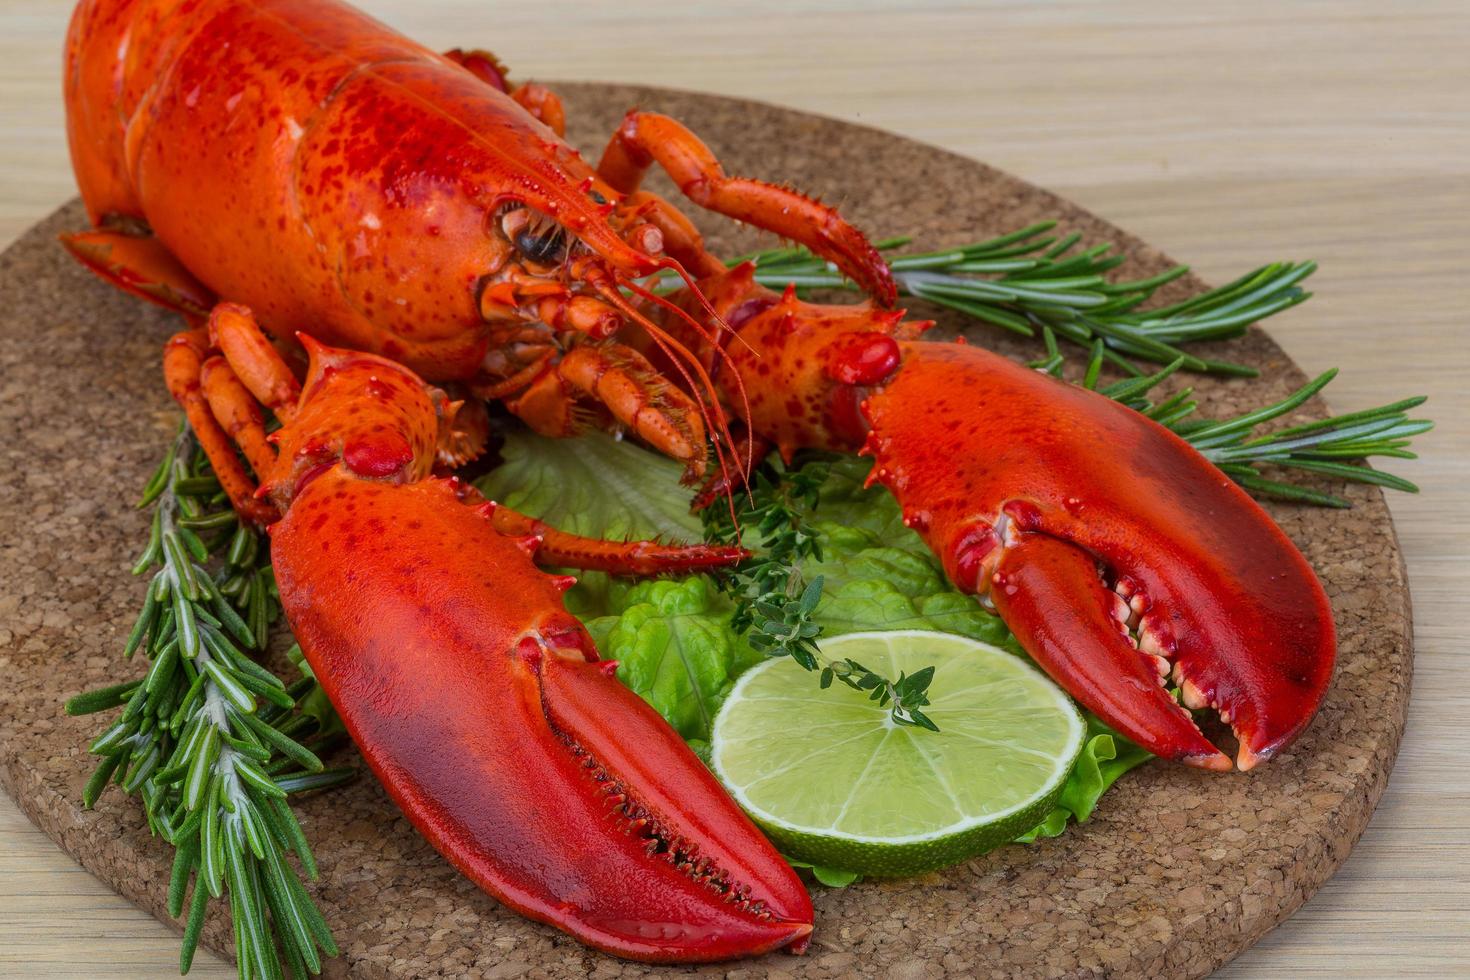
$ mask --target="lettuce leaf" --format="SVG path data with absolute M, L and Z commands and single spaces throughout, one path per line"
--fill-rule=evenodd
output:
M 615 540 L 655 539 L 687 543 L 703 541 L 702 521 L 690 511 L 691 491 L 679 483 L 684 468 L 674 461 L 633 444 L 596 432 L 570 439 L 550 439 L 519 429 L 508 434 L 501 452 L 504 463 L 476 482 L 477 488 L 489 498 L 569 533 Z M 578 584 L 564 596 L 568 609 L 585 620 L 619 612 L 627 605 L 626 594 L 633 583 L 598 572 L 578 572 Z
M 714 715 L 733 685 L 734 678 L 761 659 L 729 626 L 733 606 L 705 576 L 693 576 L 680 580 L 644 581 L 627 592 L 621 614 L 596 620 L 594 634 L 604 655 L 620 662 L 617 677 L 651 704 L 686 740 L 709 741 Z
M 501 451 L 504 463 L 476 483 L 488 497 L 570 533 L 613 539 L 661 539 L 673 541 L 698 542 L 704 540 L 701 520 L 690 512 L 691 491 L 678 483 L 684 469 L 680 464 L 628 442 L 597 433 L 566 439 L 549 439 L 524 431 L 510 432 Z
M 846 455 L 830 462 L 828 476 L 821 488 L 814 515 L 823 529 L 835 534 L 838 527 L 868 532 L 872 540 L 931 560 L 929 550 L 917 533 L 903 524 L 901 511 L 893 497 L 880 486 L 864 486 L 872 466 L 872 459 Z
M 1101 797 L 1121 775 L 1152 758 L 1151 754 L 1116 733 L 1089 712 L 1083 711 L 1088 727 L 1088 736 L 1082 752 L 1067 780 L 1057 804 L 1038 827 L 1016 839 L 1022 843 L 1030 843 L 1041 838 L 1059 836 L 1072 821 L 1085 822 L 1095 809 Z
M 809 870 L 818 882 L 828 887 L 835 888 L 843 888 L 863 879 L 858 873 L 830 867 L 816 865 L 783 855 L 783 857 L 793 868 Z

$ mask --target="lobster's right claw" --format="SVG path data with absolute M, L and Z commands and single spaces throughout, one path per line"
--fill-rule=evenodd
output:
M 1330 680 L 1336 648 L 1331 608 L 1309 564 L 1264 511 L 1234 482 L 1178 436 L 1128 407 L 971 345 L 915 340 L 926 325 L 868 306 L 833 307 L 802 302 L 790 288 L 781 297 L 755 287 L 749 266 L 739 266 L 700 283 L 740 340 L 729 346 L 719 379 L 749 425 L 788 455 L 797 448 L 845 449 L 860 444 L 876 459 L 870 476 L 896 496 L 907 524 L 922 535 L 958 588 L 990 599 L 1030 655 L 1063 687 L 1106 722 L 1154 754 L 1210 769 L 1229 769 L 1229 759 L 1205 738 L 1166 688 L 1172 678 L 1187 708 L 1215 707 L 1239 737 L 1238 766 L 1248 769 L 1286 746 L 1312 719 Z M 742 392 L 728 380 L 735 373 L 757 380 Z
M 612 677 L 616 664 L 597 662 L 591 639 L 560 602 L 567 578 L 542 573 L 530 562 L 535 540 L 502 536 L 450 481 L 432 479 L 403 483 L 348 474 L 343 463 L 304 479 L 284 518 L 272 528 L 273 561 L 283 605 L 307 659 L 375 774 L 420 832 L 469 878 L 511 907 L 609 953 L 652 962 L 717 960 L 806 946 L 814 913 L 803 884 L 682 741 L 646 703 Z

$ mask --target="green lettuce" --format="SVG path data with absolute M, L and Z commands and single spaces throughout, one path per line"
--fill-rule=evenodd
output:
M 690 512 L 691 492 L 678 483 L 684 468 L 676 462 L 630 443 L 597 432 L 571 439 L 548 439 L 520 430 L 509 435 L 501 451 L 504 462 L 476 484 L 490 498 L 574 534 L 619 539 L 661 538 L 678 541 L 700 541 L 704 535 L 701 520 Z
M 794 868 L 809 870 L 817 881 L 824 885 L 834 888 L 841 888 L 861 880 L 862 876 L 857 873 L 840 869 L 817 865 L 783 855 L 786 861 Z
M 1114 732 L 1089 712 L 1083 711 L 1088 727 L 1087 741 L 1079 758 L 1065 784 L 1058 802 L 1051 812 L 1036 828 L 1018 838 L 1019 842 L 1030 843 L 1040 838 L 1059 836 L 1071 821 L 1084 822 L 1090 817 L 1103 793 L 1122 775 L 1152 758 L 1151 754 Z
M 684 467 L 667 458 L 627 442 L 598 432 L 571 439 L 550 439 L 522 431 L 510 433 L 501 451 L 503 463 L 475 484 L 487 497 L 569 533 L 615 540 L 657 539 L 678 542 L 696 542 L 703 539 L 701 519 L 690 512 L 691 492 L 679 483 Z M 585 620 L 621 612 L 632 583 L 600 572 L 577 572 L 578 584 L 564 596 L 568 609 Z
M 591 620 L 590 628 L 604 655 L 620 662 L 617 677 L 647 700 L 686 740 L 708 742 L 715 714 L 739 674 L 762 659 L 729 627 L 734 605 L 714 588 L 707 576 L 693 576 L 680 580 L 656 580 L 641 582 L 623 596 L 620 614 Z

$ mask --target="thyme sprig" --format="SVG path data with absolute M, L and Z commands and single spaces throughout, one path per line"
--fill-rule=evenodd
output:
M 922 709 L 931 703 L 926 694 L 935 673 L 932 665 L 893 680 L 849 658 L 829 659 L 822 654 L 816 642 L 823 629 L 813 618 L 820 601 L 824 580 L 819 574 L 807 582 L 801 568 L 803 560 L 822 560 L 820 537 L 807 523 L 802 511 L 815 509 L 829 468 L 818 460 L 792 470 L 777 457 L 772 457 L 755 472 L 747 495 L 739 499 L 735 512 L 716 506 L 702 510 L 707 540 L 733 544 L 741 543 L 744 529 L 752 529 L 760 535 L 760 547 L 751 559 L 716 576 L 721 588 L 736 602 L 731 626 L 757 651 L 774 658 L 789 656 L 808 671 L 819 671 L 819 686 L 826 690 L 837 680 L 888 709 L 895 724 L 939 730 Z
M 144 677 L 78 695 L 66 704 L 68 714 L 81 715 L 121 707 L 121 714 L 88 748 L 102 759 L 83 791 L 84 805 L 93 807 L 109 782 L 142 799 L 149 829 L 176 847 L 168 898 L 169 914 L 185 917 L 179 969 L 187 974 L 197 947 L 209 900 L 229 896 L 241 980 L 320 973 L 322 956 L 338 953 L 328 928 L 286 855 L 293 852 L 306 876 L 316 879 L 316 864 L 301 827 L 286 800 L 289 794 L 337 785 L 355 776 L 353 769 L 326 769 L 319 755 L 333 743 L 318 735 L 318 720 L 296 709 L 316 688 L 309 677 L 288 686 L 249 656 L 265 649 L 270 624 L 279 614 L 265 539 L 236 519 L 188 428 L 183 426 L 146 488 L 140 506 L 155 505 L 149 541 L 133 570 L 138 576 L 153 570 L 140 614 L 124 645 L 125 658 L 141 652 L 150 663 Z
M 1183 349 L 1183 344 L 1241 336 L 1250 324 L 1305 301 L 1311 296 L 1298 285 L 1316 270 L 1316 262 L 1279 262 L 1265 265 L 1228 284 L 1163 308 L 1141 310 L 1160 287 L 1188 273 L 1189 267 L 1181 265 L 1143 279 L 1112 281 L 1105 275 L 1127 261 L 1107 242 L 1079 250 L 1081 234 L 1051 235 L 1058 222 L 1047 220 L 995 238 L 951 249 L 900 255 L 888 260 L 901 294 L 915 296 L 1021 335 L 1035 338 L 1047 329 L 1056 338 L 1087 347 L 1101 340 L 1106 361 L 1115 369 L 1134 377 L 1147 373 L 1129 358 L 1165 365 L 1181 358 L 1189 371 L 1251 377 L 1259 372 L 1247 365 L 1201 357 Z M 784 247 L 747 254 L 730 262 L 754 261 L 756 281 L 775 288 L 857 289 L 830 264 L 802 247 Z M 901 236 L 877 243 L 879 250 L 890 251 L 911 243 Z

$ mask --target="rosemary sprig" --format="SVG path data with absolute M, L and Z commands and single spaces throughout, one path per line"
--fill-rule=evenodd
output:
M 356 775 L 352 769 L 326 770 L 319 756 L 332 742 L 316 736 L 317 720 L 295 709 L 316 687 L 309 677 L 288 686 L 247 654 L 262 651 L 277 608 L 266 540 L 236 519 L 187 426 L 183 427 L 146 488 L 140 506 L 155 504 L 149 542 L 133 571 L 140 575 L 153 569 L 142 610 L 124 645 L 125 658 L 141 651 L 151 664 L 142 678 L 76 696 L 65 707 L 74 716 L 120 707 L 122 713 L 88 748 L 102 759 L 83 792 L 84 805 L 92 808 L 110 781 L 142 800 L 150 829 L 176 847 L 168 901 L 170 914 L 183 917 L 191 878 L 180 960 L 180 972 L 189 972 L 209 901 L 229 895 L 241 980 L 320 973 L 322 956 L 338 953 L 328 928 L 285 855 L 293 851 L 307 876 L 316 878 L 316 862 L 287 800 L 288 794 L 340 784 Z M 219 559 L 217 572 L 206 570 L 212 558 Z
M 826 690 L 837 680 L 888 708 L 895 723 L 938 731 L 937 725 L 921 710 L 930 703 L 926 694 L 934 674 L 933 666 L 891 680 L 848 657 L 832 661 L 823 655 L 815 642 L 822 629 L 813 619 L 825 584 L 821 575 L 806 581 L 800 568 L 803 560 L 822 560 L 819 536 L 807 525 L 801 511 L 815 508 L 829 469 L 819 462 L 810 462 L 795 470 L 789 469 L 775 456 L 758 469 L 735 513 L 717 506 L 703 509 L 707 540 L 739 544 L 743 528 L 752 528 L 761 535 L 760 550 L 736 569 L 723 572 L 716 579 L 736 604 L 731 627 L 756 650 L 772 658 L 789 656 L 808 671 L 820 671 L 819 686 Z
M 1095 346 L 1081 384 L 1103 393 L 1171 428 L 1243 487 L 1259 494 L 1311 504 L 1343 508 L 1351 506 L 1348 501 L 1336 495 L 1266 478 L 1260 468 L 1269 465 L 1329 475 L 1344 481 L 1371 484 L 1414 494 L 1419 488 L 1410 481 L 1368 466 L 1363 460 L 1374 456 L 1409 459 L 1418 458 L 1408 448 L 1413 437 L 1431 430 L 1434 422 L 1410 418 L 1407 413 L 1426 402 L 1426 396 L 1417 396 L 1375 408 L 1300 424 L 1261 435 L 1254 434 L 1260 427 L 1295 410 L 1327 386 L 1339 372 L 1330 369 L 1278 402 L 1224 421 L 1191 418 L 1198 408 L 1188 387 L 1155 404 L 1148 396 L 1152 389 L 1184 366 L 1179 359 L 1154 374 L 1099 387 L 1102 354 Z
M 1226 285 L 1164 308 L 1141 310 L 1159 288 L 1190 271 L 1183 265 L 1143 279 L 1112 281 L 1105 275 L 1126 262 L 1107 242 L 1077 251 L 1081 234 L 1053 235 L 1057 222 L 1046 221 L 984 241 L 952 249 L 898 256 L 888 260 L 901 294 L 918 297 L 1024 336 L 1035 337 L 1048 329 L 1054 337 L 1087 347 L 1101 340 L 1108 364 L 1132 377 L 1146 374 L 1131 358 L 1163 365 L 1181 358 L 1189 371 L 1253 377 L 1259 372 L 1247 365 L 1204 358 L 1183 350 L 1182 344 L 1239 336 L 1251 324 L 1304 301 L 1311 296 L 1298 285 L 1316 270 L 1316 262 L 1279 262 L 1263 266 Z M 776 288 L 856 289 L 831 265 L 800 246 L 753 252 L 730 262 L 754 261 L 757 281 Z M 902 237 L 879 242 L 877 247 L 888 252 L 912 241 Z

